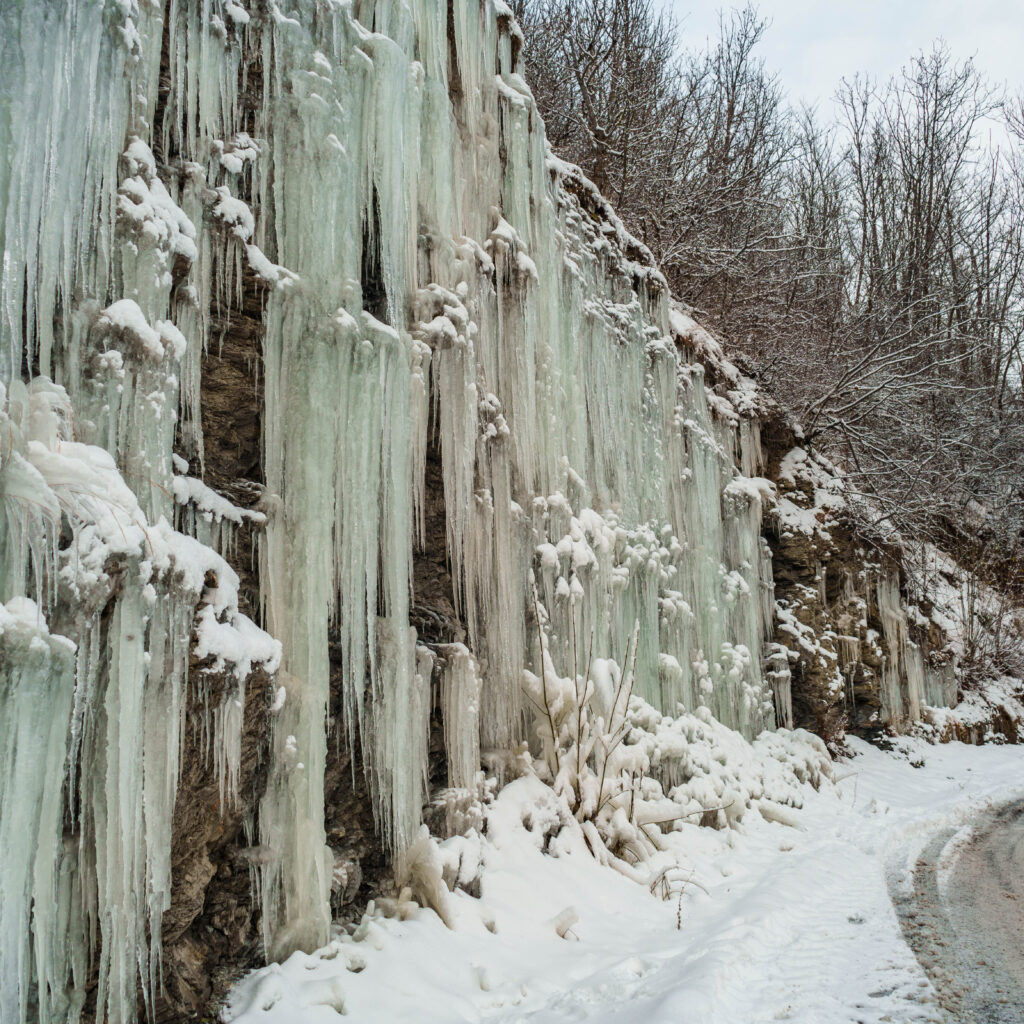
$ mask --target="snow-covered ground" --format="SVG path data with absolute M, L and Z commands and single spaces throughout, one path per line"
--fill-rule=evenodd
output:
M 353 936 L 341 935 L 324 950 L 255 972 L 234 989 L 223 1019 L 240 1024 L 312 1024 L 346 1018 L 366 1022 L 557 1021 L 730 1024 L 787 1021 L 820 1024 L 943 1021 L 933 990 L 902 937 L 886 888 L 937 828 L 966 823 L 983 808 L 1024 792 L 1024 748 L 1004 746 L 929 745 L 908 738 L 889 754 L 852 739 L 853 757 L 836 763 L 836 782 L 808 792 L 802 809 L 791 814 L 797 828 L 747 814 L 738 830 L 717 831 L 688 824 L 671 834 L 671 851 L 680 865 L 662 884 L 667 900 L 593 858 L 572 826 L 540 848 L 556 809 L 551 792 L 532 776 L 506 786 L 490 809 L 479 900 L 457 890 L 448 900 L 449 929 L 433 911 L 404 905 L 370 913 Z

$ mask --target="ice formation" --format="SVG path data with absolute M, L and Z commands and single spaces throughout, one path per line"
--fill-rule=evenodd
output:
M 208 724 L 225 801 L 235 794 L 245 680 L 252 667 L 281 668 L 273 708 L 273 760 L 260 814 L 262 926 L 271 956 L 325 943 L 334 863 L 323 822 L 330 697 L 329 636 L 339 654 L 344 694 L 337 733 L 362 754 L 380 833 L 399 863 L 418 837 L 425 792 L 432 678 L 440 674 L 451 786 L 472 786 L 482 751 L 510 750 L 525 736 L 524 671 L 586 687 L 630 664 L 633 692 L 654 714 L 705 713 L 750 738 L 790 716 L 786 672 L 761 667 L 774 616 L 770 553 L 761 536 L 762 512 L 775 498 L 764 480 L 753 390 L 671 300 L 650 257 L 578 171 L 552 157 L 519 61 L 520 36 L 502 0 L 260 0 L 11 2 L 0 7 L 0 191 L 0 599 L 3 880 L 0 1004 L 4 1020 L 24 1020 L 33 989 L 41 1020 L 74 1019 L 98 934 L 99 1003 L 110 1020 L 133 1020 L 138 982 L 152 999 L 160 974 L 160 918 L 169 898 L 169 842 L 189 651 L 236 681 Z M 202 482 L 201 364 L 211 341 L 210 311 L 237 300 L 245 272 L 263 282 L 264 513 L 242 511 Z M 448 556 L 466 643 L 441 650 L 437 666 L 410 626 L 414 548 L 423 541 L 426 455 L 441 453 Z M 237 612 L 237 578 L 223 559 L 243 518 L 261 526 L 259 578 L 267 635 Z M 711 391 L 695 353 L 717 362 L 724 382 Z
M 503 8 L 472 2 L 443 7 L 428 3 L 328 5 L 315 20 L 307 3 L 275 4 L 258 40 L 266 73 L 258 155 L 252 162 L 255 219 L 238 210 L 231 221 L 290 273 L 291 287 L 271 290 L 266 311 L 266 485 L 283 510 L 268 521 L 260 571 L 270 630 L 283 644 L 290 699 L 276 722 L 279 755 L 261 813 L 263 841 L 283 854 L 263 869 L 268 947 L 314 946 L 326 940 L 330 859 L 323 832 L 322 783 L 329 695 L 328 631 L 341 635 L 345 732 L 360 739 L 382 835 L 398 855 L 418 833 L 430 684 L 416 669 L 415 635 L 408 625 L 413 547 L 420 525 L 426 447 L 436 436 L 442 459 L 448 545 L 458 606 L 480 671 L 479 739 L 483 748 L 508 747 L 521 733 L 520 674 L 537 655 L 528 619 L 532 568 L 543 594 L 551 654 L 565 670 L 573 649 L 617 658 L 638 620 L 637 691 L 666 709 L 708 703 L 719 717 L 753 735 L 774 719 L 760 668 L 766 581 L 757 488 L 733 488 L 738 450 L 753 467 L 753 426 L 713 415 L 705 396 L 701 368 L 684 360 L 673 338 L 665 283 L 613 219 L 594 220 L 586 204 L 602 202 L 575 173 L 552 159 L 517 63 L 517 42 Z M 458 742 L 448 755 L 461 785 L 471 773 L 464 724 L 445 721 Z M 223 118 L 231 97 L 219 97 L 211 137 L 236 137 L 242 125 Z M 444 669 L 445 688 L 464 689 L 462 660 Z
M 31 979 L 36 983 L 41 1021 L 75 1014 L 84 1000 L 92 936 L 101 935 L 97 1003 L 113 1021 L 134 1018 L 138 981 L 151 999 L 159 976 L 160 918 L 170 899 L 170 839 L 193 621 L 198 656 L 244 680 L 256 663 L 273 670 L 280 657 L 279 645 L 237 611 L 237 576 L 219 556 L 190 537 L 174 531 L 163 517 L 150 521 L 109 450 L 72 439 L 73 407 L 66 391 L 42 376 L 0 387 L 0 509 L 5 531 L 1 551 L 0 721 L 4 722 L 4 772 L 0 777 L 5 898 L 5 942 L 20 932 L 24 946 L 3 959 L 11 970 L 0 992 L 5 1019 L 24 1019 Z M 221 730 L 222 742 L 235 750 L 240 721 Z M 31 896 L 31 929 L 25 925 Z
M 171 831 L 191 653 L 243 682 L 257 665 L 272 671 L 280 659 L 280 645 L 238 612 L 236 574 L 214 551 L 173 528 L 172 450 L 178 418 L 181 370 L 197 342 L 188 278 L 200 256 L 196 228 L 159 176 L 151 147 L 161 20 L 149 5 L 141 12 L 131 3 L 73 3 L 54 8 L 27 3 L 5 5 L 0 14 L 1 147 L 9 156 L 0 172 L 0 240 L 4 255 L 0 292 L 0 480 L 0 852 L 2 876 L 0 1015 L 7 1022 L 77 1020 L 93 977 L 97 1014 L 111 1021 L 135 1020 L 139 990 L 150 1006 L 160 983 L 161 917 L 169 904 Z M 226 787 L 237 770 L 239 719 L 218 723 Z

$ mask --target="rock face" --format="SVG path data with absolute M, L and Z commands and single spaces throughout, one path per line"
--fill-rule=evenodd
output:
M 944 625 L 951 622 L 949 607 L 940 612 L 926 592 L 909 595 L 903 553 L 896 543 L 860 536 L 850 503 L 861 499 L 850 493 L 843 473 L 826 459 L 804 447 L 801 433 L 784 412 L 759 392 L 737 401 L 738 372 L 725 360 L 715 340 L 694 324 L 681 338 L 691 358 L 701 361 L 713 393 L 749 411 L 757 456 L 744 472 L 763 475 L 773 490 L 762 526 L 771 557 L 774 630 L 763 652 L 768 675 L 773 681 L 779 723 L 810 729 L 838 750 L 846 733 L 901 732 L 928 717 L 924 708 L 947 709 L 958 701 L 953 652 Z M 946 734 L 954 727 L 940 714 Z
M 867 603 L 846 592 L 848 578 L 862 579 L 869 570 L 863 548 L 857 546 L 842 519 L 843 495 L 838 482 L 823 466 L 810 459 L 793 459 L 798 440 L 784 422 L 776 420 L 767 432 L 768 476 L 778 484 L 778 504 L 773 527 L 767 534 L 772 547 L 776 602 L 780 613 L 775 638 L 785 648 L 792 675 L 792 699 L 795 725 L 813 730 L 831 743 L 839 741 L 850 722 L 852 702 L 860 696 L 860 714 L 865 720 L 880 707 L 874 651 L 855 651 L 856 666 L 850 665 L 849 678 L 844 674 L 849 648 L 867 637 Z
M 843 480 L 831 465 L 805 451 L 785 423 L 776 421 L 765 433 L 768 439 L 768 474 L 778 485 L 778 498 L 768 536 L 772 549 L 777 610 L 776 640 L 786 649 L 792 675 L 792 698 L 795 725 L 813 730 L 831 745 L 840 744 L 845 732 L 900 727 L 909 714 L 902 695 L 888 704 L 883 690 L 886 662 L 897 665 L 895 679 L 900 680 L 900 654 L 889 651 L 876 593 L 877 581 L 900 577 L 899 551 L 870 547 L 852 532 Z
M 774 640 L 787 653 L 794 724 L 812 730 L 836 748 L 848 732 L 874 737 L 919 726 L 935 738 L 981 742 L 984 737 L 1018 743 L 1021 720 L 1020 686 L 1011 681 L 966 691 L 958 677 L 953 639 L 948 629 L 958 620 L 962 570 L 939 552 L 930 553 L 935 565 L 930 589 L 910 588 L 904 553 L 896 544 L 858 534 L 848 503 L 850 496 L 842 473 L 824 459 L 803 449 L 801 440 L 780 416 L 770 414 L 762 429 L 769 477 L 777 484 L 777 501 L 766 522 L 766 536 L 772 549 L 777 619 Z
M 157 1008 L 157 1019 L 168 1021 L 192 1019 L 211 1006 L 242 969 L 263 964 L 262 942 L 252 897 L 249 859 L 258 855 L 246 837 L 246 823 L 251 834 L 254 813 L 265 784 L 268 727 L 267 696 L 270 680 L 264 676 L 248 680 L 240 764 L 237 806 L 222 808 L 219 783 L 198 731 L 193 731 L 186 741 L 173 825 L 171 858 L 173 885 L 169 910 L 163 916 L 162 928 L 164 992 Z M 201 709 L 192 706 L 189 717 L 194 721 L 201 717 Z

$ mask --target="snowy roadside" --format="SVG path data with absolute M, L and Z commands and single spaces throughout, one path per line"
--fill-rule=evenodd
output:
M 223 1019 L 241 1024 L 317 1024 L 339 1018 L 370 1022 L 545 1021 L 741 1024 L 783 1020 L 811 1024 L 942 1021 L 931 986 L 903 939 L 886 889 L 886 872 L 912 860 L 935 829 L 966 823 L 984 807 L 1024 791 L 1024 751 L 1017 747 L 934 745 L 907 739 L 891 754 L 851 740 L 854 757 L 836 764 L 838 783 L 808 793 L 795 828 L 748 814 L 738 830 L 719 831 L 687 825 L 669 835 L 680 863 L 666 901 L 592 857 L 579 834 L 566 828 L 542 850 L 540 818 L 553 812 L 546 787 L 529 777 L 505 787 L 490 810 L 480 900 L 456 890 L 448 900 L 449 929 L 433 911 L 403 907 L 398 917 L 368 916 L 354 938 L 343 934 L 316 955 L 301 954 L 247 976 L 232 993 Z M 525 809 L 533 812 L 532 832 L 520 824 Z

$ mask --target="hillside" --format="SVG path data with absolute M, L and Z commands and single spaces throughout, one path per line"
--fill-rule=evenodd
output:
M 177 1020 L 213 1012 L 241 970 L 325 947 L 338 925 L 359 922 L 369 901 L 398 917 L 427 906 L 454 927 L 453 890 L 479 895 L 481 836 L 526 829 L 546 852 L 563 840 L 644 889 L 690 832 L 731 829 L 751 817 L 784 824 L 830 778 L 846 732 L 1019 740 L 1019 680 L 975 685 L 966 702 L 956 660 L 980 628 L 1021 629 L 1013 614 L 940 551 L 898 536 L 863 538 L 846 511 L 859 495 L 671 294 L 652 257 L 580 171 L 553 156 L 522 71 L 520 32 L 503 0 L 387 0 L 31 3 L 0 7 L 0 195 L 0 879 L 0 1016 L 6 1021 Z M 510 792 L 536 810 L 530 822 L 502 823 Z

